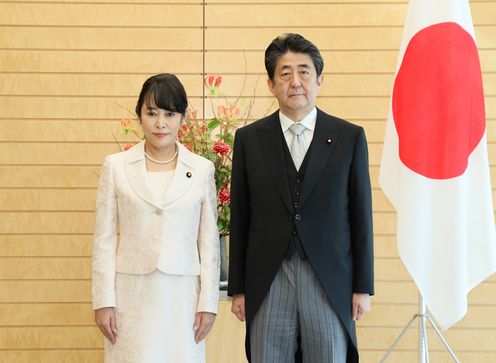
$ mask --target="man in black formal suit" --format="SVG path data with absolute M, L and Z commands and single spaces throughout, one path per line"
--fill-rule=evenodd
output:
M 355 322 L 370 310 L 370 297 L 373 293 L 373 236 L 371 198 L 367 145 L 363 128 L 327 114 L 314 106 L 323 81 L 323 60 L 316 46 L 298 34 L 283 34 L 272 41 L 266 50 L 265 57 L 269 88 L 278 101 L 278 111 L 237 131 L 234 146 L 231 198 L 231 215 L 229 293 L 233 297 L 232 312 L 241 320 L 247 320 L 247 357 L 251 362 L 288 363 L 296 360 L 311 363 L 329 363 L 358 362 Z

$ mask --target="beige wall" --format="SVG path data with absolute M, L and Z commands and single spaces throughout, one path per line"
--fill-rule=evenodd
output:
M 110 0 L 102 2 L 56 0 L 49 2 L 19 0 L 0 3 L 0 362 L 99 362 L 102 358 L 102 339 L 93 323 L 90 301 L 90 263 L 94 202 L 99 167 L 105 155 L 117 151 L 112 132 L 125 142 L 119 131 L 118 120 L 129 115 L 123 108 L 132 109 L 141 84 L 148 75 L 164 71 L 177 73 L 186 85 L 192 105 L 202 108 L 202 72 L 224 74 L 227 96 L 237 96 L 246 69 L 248 76 L 247 95 L 260 75 L 254 116 L 264 115 L 272 100 L 266 88 L 262 58 L 264 47 L 278 34 L 289 31 L 301 33 L 319 46 L 325 59 L 325 83 L 318 103 L 324 110 L 365 127 L 369 143 L 374 202 L 377 294 L 373 299 L 373 312 L 357 325 L 363 362 L 376 362 L 417 308 L 416 289 L 397 255 L 395 244 L 395 214 L 376 183 L 388 103 L 407 5 L 406 1 L 383 0 L 357 1 L 345 0 L 290 3 L 284 0 L 262 1 L 208 1 L 204 7 L 200 1 Z M 471 292 L 467 316 L 445 334 L 463 362 L 496 362 L 496 279 L 494 275 Z M 471 2 L 484 77 L 489 147 L 493 187 L 496 182 L 496 0 Z M 209 363 L 243 362 L 243 327 L 230 316 L 228 303 L 224 302 L 215 328 L 208 342 Z M 389 361 L 416 362 L 416 333 L 411 332 Z M 433 362 L 450 361 L 436 338 L 430 337 Z

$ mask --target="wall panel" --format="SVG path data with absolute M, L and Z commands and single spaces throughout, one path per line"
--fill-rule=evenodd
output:
M 198 27 L 202 25 L 202 7 L 195 4 L 182 4 L 178 2 L 174 4 L 157 4 L 145 3 L 141 4 L 125 3 L 81 3 L 77 2 L 67 3 L 41 3 L 3 2 L 0 17 L 0 23 L 4 25 L 33 26 L 83 26 L 87 27 L 100 26 L 111 27 L 109 26 L 132 27 L 140 26 L 145 27 Z
M 122 53 L 128 50 L 134 50 L 138 49 L 158 51 L 168 50 L 177 52 L 182 51 L 189 52 L 202 49 L 202 29 L 198 27 L 185 28 L 181 27 L 156 27 L 96 26 L 89 27 L 72 25 L 66 26 L 46 25 L 41 26 L 31 25 L 28 26 L 6 25 L 1 26 L 0 46 L 10 50 L 24 50 L 28 49 L 45 50 L 58 50 L 65 53 L 78 50 L 99 50 Z M 62 63 L 70 67 L 67 61 Z
M 11 49 L 3 50 L 0 54 L 0 71 L 19 74 L 28 73 L 73 73 L 84 74 L 88 73 L 97 74 L 142 74 L 144 79 L 146 74 L 165 72 L 188 74 L 198 73 L 197 66 L 201 59 L 201 52 L 197 50 L 192 51 L 155 49 L 153 44 L 140 47 L 133 44 L 124 50 L 79 49 L 75 50 L 57 49 Z M 23 64 L 23 72 L 19 71 L 18 64 Z M 198 88 L 189 89 L 190 93 Z M 141 44 L 141 41 L 136 41 L 136 44 Z
M 86 280 L 8 280 L 6 281 L 0 281 L 0 303 L 12 303 L 19 304 L 20 311 L 29 304 L 23 305 L 21 303 L 37 304 L 52 303 L 91 303 L 91 281 Z M 49 323 L 47 326 L 54 325 Z
M 26 97 L 33 96 L 56 97 L 101 97 L 105 98 L 114 97 L 124 97 L 135 98 L 135 94 L 139 92 L 144 79 L 152 74 L 147 75 L 141 74 L 106 74 L 54 73 L 44 74 L 40 73 L 28 74 L 11 73 L 5 75 L 0 86 L 0 95 L 22 96 Z M 201 90 L 195 89 L 195 85 L 201 84 L 203 78 L 199 75 L 183 75 L 182 79 L 184 86 L 195 91 L 194 94 L 190 92 L 189 96 L 202 96 Z
M 91 256 L 92 250 L 92 236 L 88 233 L 87 235 L 83 234 L 77 235 L 51 234 L 42 234 L 26 235 L 22 234 L 12 235 L 0 235 L 0 256 L 9 257 L 28 257 L 35 256 L 50 257 L 54 256 L 69 257 L 74 257 Z

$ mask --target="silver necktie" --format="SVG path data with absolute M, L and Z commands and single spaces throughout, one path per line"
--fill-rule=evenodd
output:
M 302 133 L 305 131 L 306 127 L 300 123 L 295 122 L 289 129 L 293 135 L 293 139 L 290 147 L 290 151 L 295 165 L 298 171 L 304 158 L 306 153 L 306 151 L 301 138 Z

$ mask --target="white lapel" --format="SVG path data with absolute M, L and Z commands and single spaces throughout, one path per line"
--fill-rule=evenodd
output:
M 194 154 L 188 150 L 180 143 L 176 142 L 178 149 L 178 159 L 174 175 L 168 190 L 166 191 L 165 200 L 163 204 L 165 206 L 170 203 L 171 203 L 186 193 L 194 181 L 198 176 L 194 167 L 195 165 Z
M 142 141 L 127 151 L 128 155 L 126 159 L 125 169 L 127 178 L 130 185 L 134 192 L 147 202 L 158 208 L 162 208 L 148 187 L 147 178 L 146 162 L 144 154 L 144 141 Z

